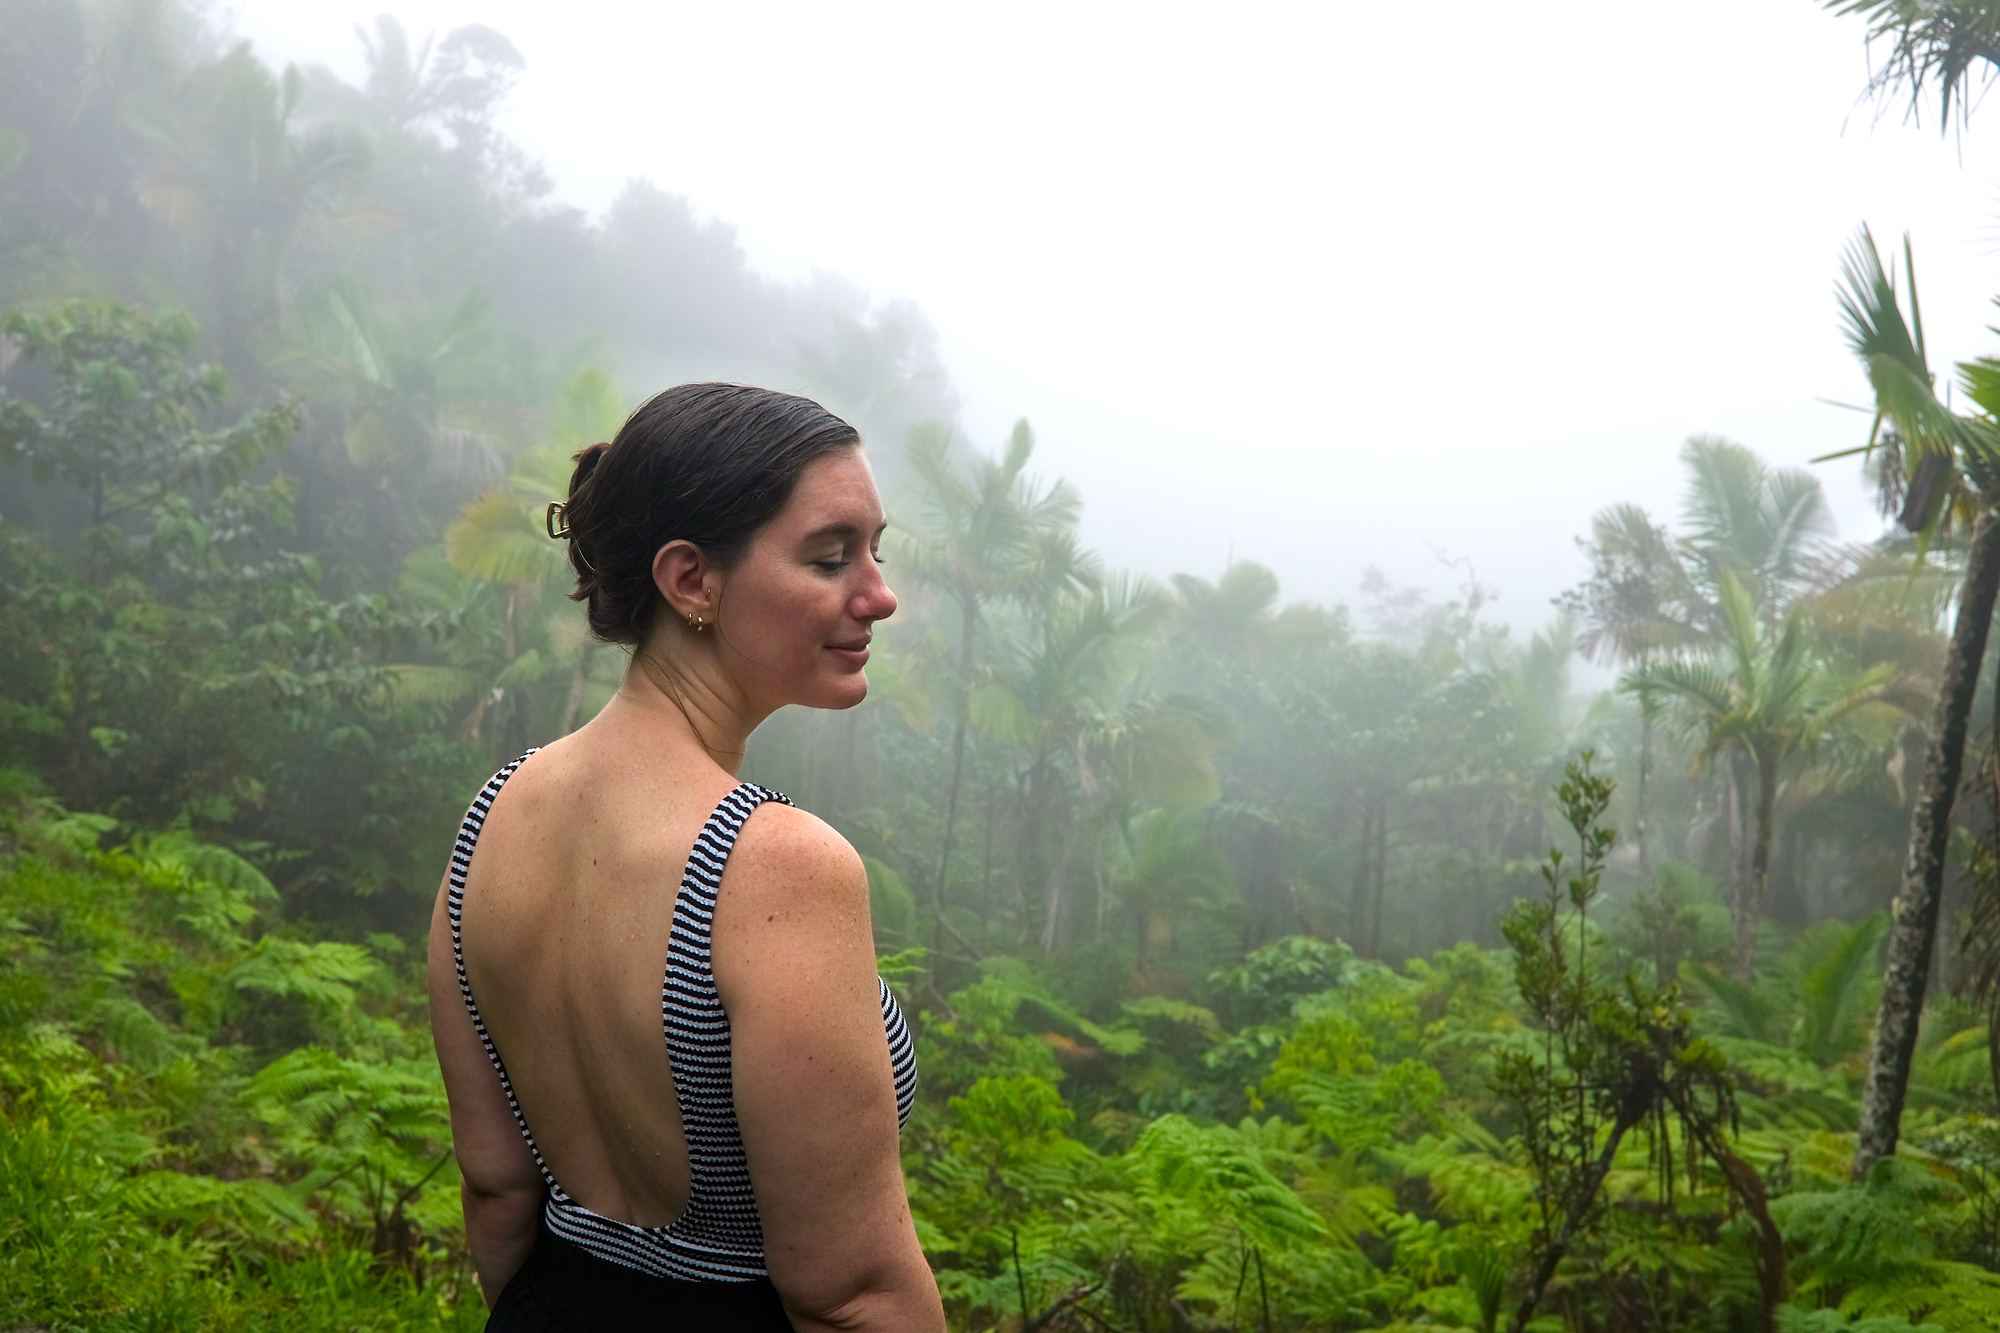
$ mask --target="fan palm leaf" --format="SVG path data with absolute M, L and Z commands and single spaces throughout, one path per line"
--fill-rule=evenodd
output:
M 551 541 L 518 491 L 511 487 L 493 490 L 467 504 L 445 535 L 446 554 L 453 567 L 473 577 L 513 586 L 534 587 L 556 583 L 570 574 L 567 552 L 561 544 Z

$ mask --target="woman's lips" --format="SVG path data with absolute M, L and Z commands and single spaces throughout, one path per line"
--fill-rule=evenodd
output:
M 827 646 L 827 650 L 844 664 L 857 669 L 866 665 L 869 657 L 869 640 L 860 640 L 853 643 Z

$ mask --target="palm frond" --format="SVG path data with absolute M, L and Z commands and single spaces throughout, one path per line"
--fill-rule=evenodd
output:
M 1851 927 L 1837 922 L 1821 923 L 1802 938 L 1792 951 L 1796 991 L 1800 1000 L 1799 1029 L 1794 1044 L 1802 1053 L 1824 1068 L 1851 1057 L 1865 1045 L 1865 1023 L 1873 1012 L 1880 989 L 1879 950 L 1887 929 L 1887 917 L 1878 913 Z
M 1883 465 L 1885 510 L 1901 509 L 1901 522 L 1907 530 L 1929 532 L 1952 514 L 1947 498 L 1958 489 L 1960 469 L 2000 481 L 2000 455 L 1991 423 L 1953 414 L 1937 397 L 1934 376 L 1928 364 L 1915 285 L 1913 249 L 1905 238 L 1905 274 L 1910 284 L 1909 313 L 1905 318 L 1893 275 L 1884 266 L 1871 233 L 1864 227 L 1843 258 L 1839 300 L 1846 339 L 1868 376 L 1877 403 L 1867 448 L 1886 447 L 1893 452 Z M 1996 388 L 1975 365 L 1959 369 L 1976 402 L 1984 392 L 1990 401 Z M 1894 494 L 1896 486 L 1906 487 L 1907 494 Z
M 469 503 L 445 533 L 446 555 L 454 568 L 478 578 L 516 586 L 532 587 L 556 583 L 571 576 L 567 552 L 563 544 L 549 540 L 514 490 L 502 487 Z
M 1890 51 L 1869 81 L 1869 92 L 1880 99 L 1901 92 L 1908 96 L 1907 116 L 1920 121 L 1925 98 L 1932 86 L 1937 92 L 1941 126 L 1951 123 L 1955 109 L 1961 126 L 1965 123 L 1973 99 L 1970 88 L 1976 63 L 1983 62 L 1991 69 L 2000 65 L 2000 8 L 1980 0 L 1965 3 L 1914 3 L 1910 0 L 1821 0 L 1837 14 L 1861 16 L 1867 23 L 1869 43 L 1886 43 Z

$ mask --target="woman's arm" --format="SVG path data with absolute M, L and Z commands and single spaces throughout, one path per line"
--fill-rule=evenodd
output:
M 489 1308 L 532 1251 L 546 1186 L 511 1112 L 496 1073 L 473 1026 L 459 989 L 444 891 L 441 887 L 433 918 L 427 965 L 430 1016 L 435 1047 L 447 1090 L 456 1159 L 460 1169 L 467 1238 L 484 1297 Z
M 764 1232 L 767 1267 L 796 1328 L 942 1333 L 945 1321 L 935 1281 L 916 1239 L 900 1166 L 893 1078 L 880 1010 L 865 869 L 851 847 L 818 819 L 785 807 L 766 804 L 746 827 L 726 868 L 713 928 L 712 957 L 718 991 L 730 1021 L 736 1110 Z

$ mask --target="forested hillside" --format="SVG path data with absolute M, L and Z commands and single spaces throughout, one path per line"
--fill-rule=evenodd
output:
M 589 641 L 541 508 L 565 489 L 571 459 L 654 389 L 696 376 L 747 379 L 816 395 L 862 427 L 889 499 L 888 575 L 902 596 L 854 711 L 781 714 L 756 735 L 745 770 L 835 824 L 867 858 L 881 964 L 917 1028 L 922 1087 L 903 1145 L 912 1204 L 955 1329 L 1975 1329 L 2000 1327 L 2000 819 L 1992 682 L 1958 612 L 2000 565 L 1988 496 L 2000 447 L 2000 361 L 1956 367 L 1957 412 L 1939 396 L 1903 268 L 1858 240 L 1844 278 L 1847 326 L 1884 412 L 1864 458 L 1898 524 L 1872 545 L 1842 544 L 1816 479 L 1714 436 L 1681 443 L 1685 490 L 1671 506 L 1576 515 L 1584 578 L 1526 642 L 1492 623 L 1476 579 L 1439 598 L 1356 569 L 1353 606 L 1288 602 L 1275 574 L 1249 562 L 1152 581 L 1109 568 L 1077 536 L 1083 495 L 1035 469 L 1033 430 L 967 440 L 923 316 L 825 278 L 788 286 L 750 270 L 727 227 L 641 181 L 600 218 L 564 206 L 493 122 L 523 59 L 491 29 L 414 35 L 386 17 L 365 33 L 366 81 L 268 65 L 179 3 L 18 0 L 0 22 L 0 1327 L 98 1330 L 479 1327 L 421 975 L 431 904 L 463 805 L 497 765 L 586 721 L 617 686 L 625 655 Z M 1914 916 L 1912 814 L 1943 791 L 1941 943 L 1882 1158 L 1855 1153 L 1890 935 Z M 1574 687 L 1581 658 L 1616 674 L 1595 696 Z M 1966 736 L 1961 773 L 1937 757 L 1955 726 Z

